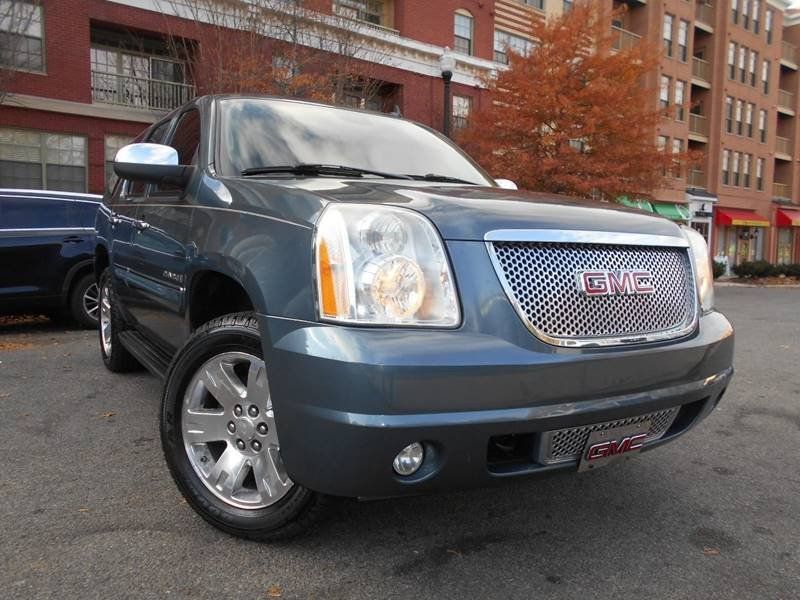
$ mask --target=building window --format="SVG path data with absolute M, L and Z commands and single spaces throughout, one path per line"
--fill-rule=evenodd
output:
M 507 52 L 509 49 L 513 52 L 523 55 L 527 55 L 530 51 L 532 47 L 532 42 L 522 37 L 518 36 L 499 30 L 495 30 L 494 35 L 494 61 L 504 64 L 508 64 L 508 57 Z
M 677 177 L 681 177 L 681 166 L 680 159 L 676 158 L 683 153 L 684 147 L 683 140 L 678 138 L 673 138 L 672 143 L 672 153 L 675 158 L 673 158 L 673 176 Z
M 731 0 L 731 17 L 734 24 L 738 24 L 739 8 L 739 0 Z
M 765 22 L 766 40 L 768 44 L 771 44 L 773 40 L 773 27 L 774 13 L 772 9 L 767 8 L 765 12 Z
M 746 81 L 746 75 L 747 77 L 746 66 L 747 48 L 739 46 L 739 56 L 738 63 L 740 75 L 740 81 L 745 84 Z
M 42 15 L 42 7 L 39 1 L 9 0 L 0 0 L 0 66 L 11 69 L 40 72 L 44 71 L 43 20 Z
M 673 57 L 673 28 L 674 16 L 665 13 L 663 23 L 663 42 L 664 52 L 667 57 Z
M 758 123 L 760 139 L 760 143 L 766 143 L 767 135 L 767 112 L 764 108 L 759 111 L 759 119 Z
M 732 97 L 728 96 L 725 101 L 726 129 L 726 133 L 733 133 L 733 105 L 734 101 Z
M 452 105 L 452 127 L 454 131 L 458 131 L 467 127 L 472 110 L 473 102 L 473 98 L 469 96 L 454 95 Z
M 750 188 L 750 171 L 752 158 L 752 154 L 743 154 L 743 164 L 742 168 L 743 178 L 742 185 L 746 188 Z
M 571 10 L 574 4 L 574 0 L 563 0 L 563 12 L 567 12 Z
M 759 192 L 764 190 L 764 172 L 765 160 L 762 158 L 758 158 L 756 162 L 756 188 Z
M 118 179 L 113 169 L 113 162 L 117 152 L 123 147 L 131 143 L 132 137 L 117 135 L 107 135 L 104 140 L 105 168 L 105 182 L 107 191 L 112 190 Z
M 793 234 L 793 229 L 788 227 L 778 228 L 777 241 L 777 264 L 789 264 L 793 262 L 792 242 Z
M 727 186 L 730 182 L 730 174 L 729 170 L 730 160 L 730 150 L 724 149 L 722 157 L 722 183 Z
M 743 135 L 743 112 L 744 102 L 740 99 L 736 101 L 736 108 L 735 112 L 736 126 L 736 131 L 737 135 Z
M 545 0 L 524 0 L 525 4 L 529 5 L 542 11 L 546 10 L 545 9 Z
M 671 82 L 671 78 L 667 76 L 662 75 L 661 78 L 660 91 L 659 104 L 662 109 L 667 109 L 669 105 L 670 92 Z
M 741 7 L 742 24 L 745 29 L 749 29 L 749 8 L 750 0 L 740 0 L 742 8 Z
M 454 50 L 461 53 L 469 55 L 473 55 L 473 31 L 474 21 L 472 16 L 465 12 L 455 12 L 454 23 Z
M 680 20 L 679 24 L 678 37 L 679 60 L 682 62 L 687 62 L 688 56 L 688 31 L 689 23 L 684 20 Z
M 729 79 L 735 79 L 736 75 L 736 44 L 733 42 L 729 42 L 728 49 L 728 75 Z
M 669 142 L 669 137 L 661 135 L 657 136 L 657 147 L 660 152 L 665 153 L 667 149 Z M 662 175 L 666 176 L 666 165 L 662 170 Z
M 765 59 L 762 64 L 762 73 L 763 93 L 768 95 L 769 91 L 770 64 L 770 61 Z
M 760 0 L 752 0 L 752 15 L 753 29 L 754 33 L 758 34 L 760 30 Z
M 755 88 L 757 84 L 757 73 L 756 75 L 758 61 L 759 57 L 758 52 L 752 51 L 751 50 L 749 58 L 749 69 L 750 85 Z
M 58 190 L 62 191 L 85 192 L 87 179 L 87 142 L 85 137 L 79 136 L 44 133 L 36 131 L 1 128 L 0 133 L 0 187 Z
M 174 60 L 166 56 L 141 54 L 116 48 L 93 46 L 90 50 L 92 78 L 92 95 L 95 102 L 120 105 L 151 110 L 171 110 L 185 103 L 194 96 L 193 87 L 186 82 L 185 66 L 183 62 Z
M 732 175 L 733 173 L 732 182 L 732 186 L 739 186 L 740 180 L 740 152 L 733 152 L 732 163 Z
M 675 85 L 675 92 L 674 101 L 676 106 L 675 109 L 675 119 L 678 121 L 685 121 L 685 96 L 686 82 L 680 80 L 676 80 Z
M 387 27 L 391 27 L 391 21 L 386 10 L 386 3 L 381 0 L 334 0 L 334 10 L 335 14 L 356 20 L 370 23 Z
M 753 117 L 755 109 L 755 104 L 749 103 L 746 110 L 746 134 L 748 138 L 753 138 Z

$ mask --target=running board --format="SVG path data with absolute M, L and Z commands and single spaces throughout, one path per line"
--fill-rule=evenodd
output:
M 153 347 L 139 332 L 127 330 L 120 333 L 119 338 L 123 346 L 149 371 L 154 375 L 163 380 L 165 379 L 171 359 L 165 352 Z

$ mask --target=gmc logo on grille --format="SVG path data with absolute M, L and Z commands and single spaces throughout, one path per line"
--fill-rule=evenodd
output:
M 620 270 L 616 271 L 602 270 L 595 270 L 591 271 L 581 271 L 577 273 L 578 286 L 581 292 L 588 296 L 627 295 L 652 294 L 655 292 L 652 272 L 645 270 Z
M 593 445 L 588 449 L 586 457 L 588 461 L 609 457 L 640 449 L 643 445 L 648 434 L 644 433 L 633 436 L 626 437 L 618 441 L 615 440 L 600 442 Z

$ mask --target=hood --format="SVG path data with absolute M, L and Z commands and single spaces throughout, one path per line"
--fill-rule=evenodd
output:
M 427 216 L 436 226 L 445 240 L 482 241 L 489 231 L 504 229 L 559 229 L 663 235 L 671 236 L 680 235 L 678 225 L 666 219 L 617 205 L 542 193 L 506 190 L 498 188 L 435 184 L 429 182 L 344 180 L 319 178 L 311 180 L 294 180 L 291 186 L 297 189 L 314 192 L 331 201 L 385 204 L 413 209 Z

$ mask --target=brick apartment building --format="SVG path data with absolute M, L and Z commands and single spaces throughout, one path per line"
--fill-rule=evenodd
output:
M 800 55 L 800 15 L 788 10 L 788 0 L 601 0 L 626 10 L 612 25 L 620 48 L 647 39 L 663 46 L 662 63 L 650 82 L 661 91 L 653 101 L 670 108 L 670 118 L 664 120 L 654 142 L 673 150 L 701 150 L 703 163 L 677 177 L 649 203 L 635 198 L 619 199 L 693 225 L 709 238 L 714 256 L 726 257 L 730 264 L 761 257 L 774 262 L 800 262 L 800 172 L 795 141 L 800 141 Z M 174 14 L 180 0 L 12 0 L 26 22 L 21 33 L 10 18 L 0 20 L 0 62 L 14 66 L 13 77 L 0 81 L 0 95 L 6 93 L 0 111 L 0 187 L 27 187 L 102 192 L 112 178 L 110 163 L 117 149 L 160 116 L 197 93 L 185 64 L 167 50 L 169 34 L 192 36 L 197 32 Z M 481 77 L 504 64 L 506 47 L 522 50 L 530 46 L 526 28 L 531 16 L 547 17 L 570 8 L 571 0 L 330 0 L 329 15 L 343 18 L 321 19 L 322 28 L 348 27 L 366 48 L 375 48 L 384 57 L 373 71 L 381 81 L 381 97 L 363 98 L 355 88 L 339 100 L 387 111 L 399 109 L 403 115 L 438 128 L 445 121 L 440 57 L 449 46 L 457 59 L 453 79 L 452 124 L 457 127 L 488 99 L 481 89 Z M 0 15 L 7 14 L 10 0 L 0 0 Z

